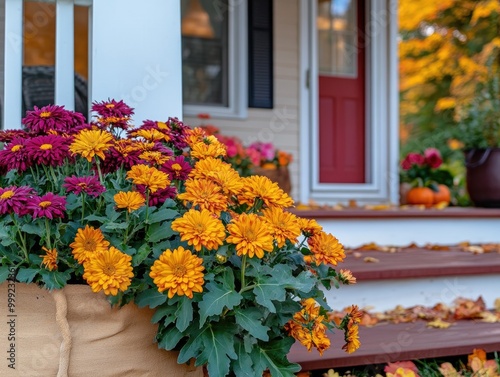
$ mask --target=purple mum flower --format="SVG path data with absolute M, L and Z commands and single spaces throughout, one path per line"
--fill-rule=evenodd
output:
M 36 195 L 28 204 L 28 208 L 33 217 L 34 218 L 38 218 L 45 217 L 49 219 L 60 218 L 64 217 L 64 215 L 66 208 L 66 198 L 62 196 L 58 196 L 50 192 L 40 197 Z
M 184 156 L 180 155 L 170 160 L 163 164 L 161 168 L 162 171 L 168 174 L 170 180 L 181 180 L 183 181 L 187 179 L 189 174 L 192 169 L 191 165 L 187 162 Z
M 48 135 L 44 136 L 38 136 L 31 139 L 27 142 L 26 147 L 29 158 L 33 163 L 38 164 L 52 166 L 59 166 L 63 164 L 65 159 L 70 157 L 69 146 L 69 139 L 56 135 Z
M 17 136 L 11 142 L 6 145 L 4 149 L 0 151 L 0 166 L 3 166 L 6 170 L 15 169 L 22 172 L 28 169 L 31 165 L 28 152 L 26 146 L 28 140 Z
M 26 126 L 31 133 L 38 134 L 46 134 L 50 132 L 65 133 L 70 132 L 72 127 L 75 125 L 75 113 L 64 109 L 65 106 L 49 105 L 41 108 L 34 106 L 34 111 L 27 111 L 26 117 L 22 119 L 22 123 Z
M 101 184 L 99 180 L 96 176 L 83 176 L 81 177 L 73 175 L 73 176 L 65 178 L 64 181 L 65 183 L 62 185 L 67 191 L 78 195 L 83 192 L 91 196 L 96 197 L 100 195 L 107 190 Z
M 31 187 L 25 186 L 15 187 L 17 186 L 10 186 L 5 188 L 0 188 L 0 215 L 8 214 L 13 213 L 17 214 L 18 216 L 22 216 L 28 213 L 26 206 L 27 202 L 35 195 L 34 191 Z

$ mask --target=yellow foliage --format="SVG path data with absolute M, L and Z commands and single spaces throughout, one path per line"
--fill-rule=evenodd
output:
M 488 0 L 484 1 L 480 1 L 476 6 L 473 13 L 471 20 L 471 25 L 475 25 L 480 18 L 485 18 L 490 16 L 494 12 L 500 13 L 500 2 L 497 0 Z

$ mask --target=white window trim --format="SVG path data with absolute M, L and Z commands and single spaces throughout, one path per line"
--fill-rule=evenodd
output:
M 228 28 L 228 67 L 229 71 L 228 78 L 228 106 L 188 105 L 183 105 L 183 112 L 185 116 L 195 116 L 201 113 L 208 113 L 211 117 L 220 118 L 234 118 L 243 119 L 247 117 L 248 97 L 248 74 L 247 63 L 248 59 L 247 12 L 247 0 L 241 0 L 237 1 L 229 1 L 229 5 L 223 10 L 229 13 Z
M 300 43 L 301 49 L 300 72 L 301 88 L 300 101 L 302 109 L 300 118 L 301 130 L 300 188 L 300 201 L 305 202 L 312 200 L 329 203 L 354 199 L 360 202 L 398 202 L 398 196 L 398 108 L 398 63 L 396 51 L 397 21 L 397 0 L 392 0 L 372 2 L 367 15 L 370 39 L 366 56 L 367 61 L 367 92 L 366 111 L 367 117 L 366 140 L 366 151 L 367 183 L 359 184 L 328 184 L 319 182 L 319 159 L 317 152 L 319 127 L 318 100 L 318 86 L 317 82 L 318 72 L 315 18 L 316 10 L 316 1 L 300 0 L 301 20 Z

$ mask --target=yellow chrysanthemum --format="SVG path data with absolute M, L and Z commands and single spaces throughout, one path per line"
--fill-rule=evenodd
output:
M 314 219 L 298 218 L 300 228 L 305 237 L 309 237 L 319 233 L 323 231 L 323 227 L 317 223 L 318 222 Z
M 226 146 L 219 141 L 215 136 L 211 135 L 206 137 L 201 141 L 193 144 L 191 148 L 191 157 L 198 159 L 202 159 L 210 157 L 223 157 L 227 155 Z
M 189 175 L 190 178 L 199 179 L 205 178 L 207 179 L 211 179 L 215 177 L 215 175 L 218 171 L 231 169 L 231 165 L 219 159 L 211 157 L 197 161 L 194 167 L 191 171 Z
M 112 134 L 104 130 L 86 129 L 77 134 L 69 148 L 70 151 L 74 154 L 78 154 L 85 158 L 90 162 L 96 155 L 102 159 L 105 159 L 104 152 L 108 150 L 113 144 L 114 139 Z
M 204 129 L 200 127 L 196 127 L 191 129 L 186 130 L 186 141 L 190 148 L 192 148 L 194 144 L 201 142 L 205 138 L 208 136 Z
M 127 178 L 132 179 L 133 183 L 137 185 L 143 185 L 147 186 L 152 193 L 156 192 L 157 190 L 166 188 L 170 183 L 170 181 L 167 174 L 153 167 L 148 166 L 143 164 L 139 164 L 133 166 L 127 173 Z
M 221 220 L 214 216 L 214 214 L 205 209 L 200 211 L 191 209 L 180 218 L 173 221 L 171 226 L 173 230 L 180 233 L 182 241 L 187 241 L 189 245 L 192 245 L 196 251 L 200 251 L 202 247 L 204 247 L 209 250 L 214 250 L 223 244 L 225 236 L 225 228 Z
M 171 157 L 159 151 L 145 151 L 138 156 L 143 160 L 157 165 L 161 165 L 168 161 Z
M 322 263 L 328 264 L 337 265 L 337 263 L 342 262 L 345 257 L 343 246 L 338 240 L 337 238 L 330 234 L 323 232 L 321 232 L 308 239 L 308 243 L 311 250 L 313 254 L 311 259 L 318 265 Z
M 114 200 L 118 208 L 127 209 L 129 213 L 136 210 L 145 205 L 145 199 L 142 194 L 138 192 L 133 191 L 131 192 L 119 192 L 114 195 Z
M 257 256 L 259 258 L 264 258 L 264 251 L 272 252 L 273 248 L 273 239 L 268 229 L 268 224 L 256 214 L 248 214 L 244 213 L 232 220 L 232 222 L 226 227 L 230 234 L 225 241 L 235 244 L 238 255 L 247 255 L 251 257 Z
M 131 283 L 131 279 L 134 275 L 131 263 L 132 257 L 122 252 L 114 247 L 110 247 L 109 249 L 101 253 L 95 254 L 84 264 L 84 272 L 83 277 L 90 286 L 93 292 L 98 292 L 103 291 L 107 295 L 111 295 L 116 296 L 119 291 L 125 292 Z
M 50 271 L 57 270 L 58 266 L 57 265 L 58 252 L 55 248 L 51 249 L 47 249 L 46 247 L 42 247 L 43 251 L 45 251 L 45 255 L 43 255 L 42 265 Z
M 213 213 L 219 214 L 227 209 L 228 201 L 227 197 L 223 194 L 220 186 L 210 180 L 204 179 L 188 179 L 185 183 L 185 192 L 178 195 L 178 198 L 186 202 L 190 202 L 195 207 L 199 207 L 200 210 L 205 209 Z
M 277 183 L 273 182 L 268 178 L 263 176 L 252 176 L 248 177 L 242 178 L 244 186 L 243 189 L 238 197 L 240 203 L 246 203 L 251 206 L 252 206 L 257 198 L 261 199 L 266 207 L 278 207 L 285 208 L 293 205 L 293 200 L 281 189 L 279 187 Z
M 359 340 L 359 332 L 358 325 L 356 324 L 352 324 L 348 329 L 347 333 L 345 337 L 346 344 L 342 347 L 346 352 L 351 353 L 355 352 L 360 346 L 361 344 Z
M 327 335 L 326 336 L 327 328 L 323 321 L 325 316 L 319 316 L 314 322 L 312 329 L 312 340 L 314 345 L 317 349 L 321 356 L 323 352 L 330 347 L 331 342 Z
M 263 211 L 264 217 L 270 226 L 270 231 L 277 243 L 278 247 L 281 247 L 285 245 L 286 240 L 290 240 L 294 244 L 298 242 L 298 238 L 301 234 L 301 230 L 298 221 L 297 216 L 282 209 L 278 207 L 273 207 Z
M 154 284 L 158 287 L 158 291 L 161 292 L 168 290 L 168 297 L 171 298 L 175 295 L 193 297 L 193 292 L 203 292 L 204 276 L 203 272 L 204 268 L 202 264 L 203 260 L 181 246 L 173 250 L 167 249 L 160 255 L 159 259 L 154 262 L 149 275 L 153 280 Z
M 69 244 L 72 249 L 72 252 L 75 258 L 80 264 L 84 264 L 92 255 L 101 253 L 107 250 L 109 243 L 104 237 L 100 229 L 96 229 L 91 226 L 87 225 L 83 228 L 78 229 L 78 230 L 73 243 Z
M 151 128 L 153 129 L 140 129 L 131 133 L 131 136 L 140 137 L 144 138 L 146 140 L 151 142 L 158 141 L 168 141 L 171 139 L 170 136 L 156 129 Z

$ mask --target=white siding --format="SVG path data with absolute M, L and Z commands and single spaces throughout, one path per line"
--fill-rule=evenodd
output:
M 254 141 L 271 142 L 278 148 L 293 154 L 294 162 L 290 165 L 292 184 L 292 195 L 294 199 L 298 198 L 299 188 L 298 170 L 299 152 L 299 85 L 298 81 L 299 73 L 299 46 L 298 27 L 299 23 L 298 0 L 275 0 L 273 13 L 274 31 L 274 109 L 248 109 L 248 117 L 244 119 L 224 119 L 212 118 L 209 123 L 219 127 L 223 134 L 240 137 L 245 145 Z M 185 117 L 183 121 L 192 126 L 198 126 L 201 122 L 195 117 Z

